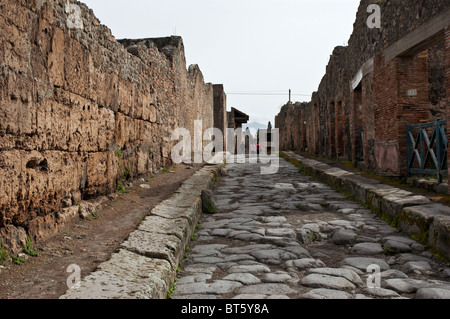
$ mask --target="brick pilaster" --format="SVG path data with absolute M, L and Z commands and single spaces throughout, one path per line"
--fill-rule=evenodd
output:
M 446 130 L 447 138 L 450 142 L 450 128 L 449 130 L 450 124 L 450 25 L 445 30 L 444 36 L 445 48 L 445 72 L 446 76 L 445 81 L 446 91 L 447 107 L 446 111 L 447 117 L 447 121 Z M 446 155 L 448 156 L 448 168 L 450 173 L 450 152 Z M 449 194 L 450 192 L 450 174 L 448 176 Z

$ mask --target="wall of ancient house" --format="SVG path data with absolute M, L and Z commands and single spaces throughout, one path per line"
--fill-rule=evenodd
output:
M 44 238 L 57 230 L 63 209 L 95 196 L 115 192 L 119 180 L 148 176 L 171 163 L 171 150 L 176 141 L 171 141 L 171 132 L 178 127 L 187 127 L 193 132 L 193 120 L 203 120 L 203 128 L 213 127 L 213 84 L 206 83 L 198 66 L 186 66 L 183 43 L 181 37 L 117 41 L 106 26 L 102 25 L 91 10 L 84 3 L 64 0 L 0 1 L 0 155 L 0 236 L 8 247 L 8 234 L 28 232 L 34 240 Z M 81 9 L 82 29 L 68 25 L 67 3 L 76 4 Z
M 410 52 L 399 54 L 393 58 L 385 56 L 385 52 L 395 52 L 394 44 L 400 43 L 399 47 L 406 45 L 415 38 L 419 38 L 446 19 L 449 8 L 448 1 L 441 0 L 421 1 L 388 0 L 382 1 L 362 0 L 356 15 L 353 32 L 346 47 L 336 47 L 331 56 L 324 75 L 308 107 L 309 111 L 301 114 L 296 122 L 308 124 L 308 150 L 323 157 L 336 158 L 358 162 L 363 161 L 366 168 L 384 175 L 402 176 L 406 171 L 406 124 L 416 124 L 447 118 L 448 94 L 448 59 L 443 32 L 438 32 L 435 36 L 412 48 Z M 378 4 L 381 9 L 381 28 L 368 28 L 367 21 L 370 14 L 366 11 L 370 4 Z M 297 129 L 289 124 L 283 129 L 284 124 L 281 120 L 290 109 L 283 107 L 279 115 L 278 126 L 281 140 L 286 140 Z M 429 26 L 430 21 L 438 21 Z

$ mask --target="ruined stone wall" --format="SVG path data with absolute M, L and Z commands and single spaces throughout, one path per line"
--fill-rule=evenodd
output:
M 280 112 L 275 119 L 275 127 L 280 128 L 280 138 L 279 142 L 280 150 L 301 150 L 307 148 L 308 133 L 307 126 L 304 122 L 299 121 L 299 119 L 306 118 L 305 112 L 309 112 L 309 103 L 300 103 L 298 102 L 293 104 L 289 103 L 283 106 Z
M 223 136 L 223 148 L 224 152 L 227 148 L 226 143 L 227 138 L 228 118 L 227 112 L 226 95 L 224 90 L 224 86 L 220 84 L 213 85 L 214 99 L 214 128 L 218 129 L 222 132 Z
M 81 9 L 83 28 L 69 28 L 67 24 L 66 0 L 0 0 L 0 147 L 0 236 L 8 246 L 8 234 L 28 232 L 34 240 L 46 237 L 56 231 L 64 219 L 65 207 L 76 205 L 82 200 L 115 191 L 119 180 L 148 175 L 171 163 L 171 150 L 176 141 L 171 141 L 171 132 L 177 127 L 193 128 L 193 120 L 202 119 L 204 128 L 213 126 L 213 84 L 205 84 L 199 66 L 186 67 L 183 43 L 180 37 L 117 42 L 107 27 L 102 25 L 86 5 L 76 2 Z
M 291 143 L 291 138 L 292 132 L 296 129 L 291 126 L 291 119 L 294 118 L 300 119 L 300 114 L 297 113 L 293 104 L 287 103 L 289 104 L 284 105 L 281 110 L 279 114 L 275 118 L 275 127 L 280 127 L 279 137 L 280 135 L 279 146 L 281 151 L 288 150 L 292 150 Z
M 431 20 L 448 11 L 450 7 L 448 1 L 442 0 L 421 1 L 389 0 L 378 1 L 362 0 L 357 13 L 353 32 L 346 47 L 335 47 L 317 91 L 313 93 L 309 112 L 302 112 L 303 118 L 297 118 L 298 123 L 308 122 L 308 131 L 313 130 L 315 134 L 314 140 L 308 143 L 308 150 L 321 156 L 356 161 L 364 161 L 366 168 L 374 170 L 382 174 L 393 175 L 404 174 L 406 154 L 406 124 L 417 124 L 445 117 L 448 100 L 445 87 L 449 84 L 445 78 L 446 64 L 443 36 L 407 57 L 402 57 L 386 62 L 384 52 L 392 45 L 425 25 Z M 366 23 L 370 14 L 366 11 L 370 4 L 378 4 L 381 8 L 381 28 L 369 28 Z M 297 128 L 281 128 L 285 124 L 279 121 L 280 139 L 287 139 L 283 134 L 290 136 Z M 407 90 L 414 88 L 418 94 L 412 97 L 406 95 Z M 287 110 L 283 108 L 278 117 L 282 118 Z M 310 139 L 314 134 L 307 134 Z

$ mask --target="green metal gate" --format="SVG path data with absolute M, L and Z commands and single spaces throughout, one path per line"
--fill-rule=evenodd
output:
M 433 122 L 417 125 L 407 125 L 407 152 L 408 164 L 407 169 L 408 175 L 415 174 L 421 174 L 436 175 L 440 183 L 442 183 L 442 176 L 448 174 L 447 167 L 447 158 L 448 142 L 444 126 L 446 125 L 446 120 L 437 120 Z

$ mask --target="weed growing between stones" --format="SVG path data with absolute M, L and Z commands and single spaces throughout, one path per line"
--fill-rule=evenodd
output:
M 4 249 L 3 240 L 0 240 L 0 265 L 4 265 L 7 260 L 8 260 L 9 256 L 9 255 L 5 248 Z
M 202 212 L 205 214 L 214 214 L 217 212 L 217 208 L 214 202 L 213 197 L 213 193 L 211 190 L 207 189 L 208 190 L 203 190 L 201 193 L 202 208 Z
M 13 256 L 11 257 L 12 259 L 13 264 L 20 265 L 24 263 L 25 261 L 25 259 L 24 259 L 19 256 Z
M 118 192 L 123 194 L 124 193 L 128 193 L 129 191 L 125 189 L 125 188 L 122 181 L 120 180 L 118 180 L 117 185 L 117 190 Z
M 169 289 L 167 293 L 167 299 L 171 299 L 174 293 L 176 286 L 176 284 L 177 278 L 175 277 L 174 281 Z
M 298 170 L 300 174 L 311 177 L 314 180 L 316 180 L 315 176 L 312 175 L 310 171 L 306 169 L 305 165 L 299 161 L 291 158 L 284 153 L 280 151 L 279 156 L 288 162 L 294 165 Z
M 217 213 L 217 208 L 214 203 L 211 203 L 207 205 L 206 206 L 204 210 L 205 213 L 208 214 L 213 214 Z
M 184 256 L 183 254 L 183 259 L 178 266 L 176 270 L 177 275 L 182 272 L 181 264 L 184 262 L 188 262 L 189 260 L 189 255 L 191 252 L 190 246 L 186 246 L 185 249 Z M 167 299 L 171 299 L 173 295 L 176 288 L 176 283 L 179 277 L 175 277 L 173 282 L 170 287 L 167 293 Z M 201 229 L 201 224 L 202 223 L 198 222 L 195 228 L 193 233 L 191 234 L 190 239 L 192 241 L 196 241 L 198 238 L 197 232 Z
M 450 264 L 450 260 L 448 259 L 437 250 L 435 249 L 431 249 L 429 250 L 433 253 L 433 257 L 442 261 L 448 264 Z
M 401 229 L 399 222 L 399 217 L 397 216 L 393 217 L 388 214 L 384 212 L 376 212 L 373 210 L 372 210 L 376 215 L 380 217 L 381 221 L 382 220 L 391 226 L 398 229 L 398 230 L 402 230 Z
M 185 252 L 183 257 L 183 261 L 186 262 L 189 260 L 189 255 L 191 251 L 191 249 L 187 246 L 186 245 Z
M 384 254 L 389 255 L 395 255 L 396 253 L 396 251 L 392 249 L 390 245 L 389 244 L 385 244 L 383 248 Z
M 31 240 L 29 236 L 30 235 L 27 235 L 26 244 L 24 248 L 23 247 L 23 252 L 33 257 L 37 257 L 39 256 L 38 252 L 31 249 Z

